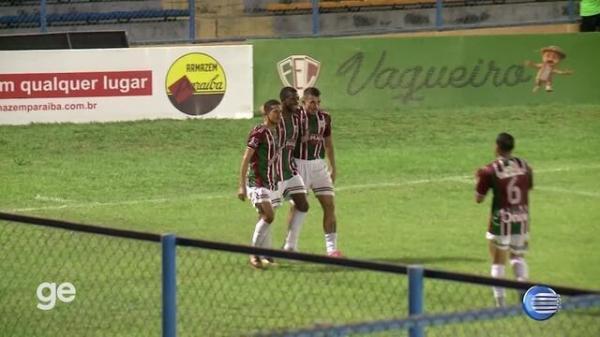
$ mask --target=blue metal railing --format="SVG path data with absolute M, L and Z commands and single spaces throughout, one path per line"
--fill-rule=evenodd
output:
M 422 314 L 424 309 L 423 306 L 424 299 L 423 298 L 423 280 L 424 272 L 422 266 L 409 266 L 408 271 L 409 297 L 409 314 L 411 317 L 418 316 Z M 423 327 L 419 326 L 410 327 L 409 334 L 410 337 L 424 337 Z
M 162 325 L 163 337 L 176 337 L 176 254 L 176 237 L 172 234 L 167 234 L 162 236 L 161 240 L 162 246 Z

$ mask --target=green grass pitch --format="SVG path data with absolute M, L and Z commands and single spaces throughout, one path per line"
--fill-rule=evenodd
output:
M 403 108 L 392 111 L 341 111 L 331 107 L 338 172 L 336 204 L 340 248 L 348 257 L 406 264 L 417 263 L 433 268 L 489 275 L 489 262 L 485 233 L 489 210 L 490 196 L 483 205 L 475 204 L 473 195 L 474 171 L 493 159 L 494 140 L 497 133 L 508 130 L 517 140 L 515 154 L 527 160 L 534 169 L 535 188 L 531 195 L 531 238 L 528 259 L 532 281 L 588 288 L 600 289 L 600 232 L 596 229 L 600 216 L 600 106 L 578 105 L 548 105 L 495 108 L 427 109 Z M 238 170 L 248 131 L 261 120 L 149 121 L 130 123 L 0 126 L 0 210 L 107 226 L 243 244 L 249 243 L 257 215 L 247 202 L 240 202 L 236 197 Z M 310 195 L 310 209 L 300 240 L 301 251 L 321 254 L 325 251 L 319 203 Z M 0 298 L 15 301 L 15 294 L 27 294 L 35 307 L 34 285 L 46 280 L 29 280 L 21 282 L 14 276 L 0 280 Z M 8 229 L 0 233 L 0 253 L 7 255 L 20 247 L 29 252 L 45 235 L 36 231 L 16 243 L 3 234 L 20 231 L 1 223 Z M 43 256 L 30 255 L 20 263 L 0 262 L 0 269 L 25 278 L 33 265 L 43 266 Z M 245 258 L 239 257 L 232 264 L 231 273 L 240 272 L 240 278 L 226 282 L 225 288 L 242 279 L 246 284 L 258 276 L 248 268 Z M 277 248 L 283 242 L 287 207 L 278 211 L 273 229 L 274 244 Z M 84 266 L 87 249 L 82 244 L 78 255 L 60 254 L 66 259 Z M 14 336 L 32 333 L 23 321 L 10 326 Z M 16 305 L 4 310 L 3 314 L 26 315 L 28 311 Z M 283 265 L 280 270 L 267 271 L 271 274 L 293 275 L 296 268 Z M 193 311 L 202 304 L 183 300 L 184 310 Z M 140 324 L 144 329 L 159 329 L 160 311 L 158 307 L 155 325 Z M 328 274 L 320 271 L 311 274 L 316 284 Z M 82 285 L 95 278 L 90 275 L 77 274 Z M 122 335 L 137 335 L 123 321 Z M 137 268 L 133 262 L 119 267 L 126 273 Z M 120 245 L 104 240 L 97 250 Z M 143 270 L 161 267 L 156 257 Z M 244 325 L 236 320 L 223 323 L 234 327 Z M 146 276 L 154 281 L 161 276 L 153 271 Z M 126 302 L 134 309 L 144 309 L 133 301 Z M 265 326 L 279 327 L 279 323 L 266 321 Z M 78 300 L 84 301 L 86 291 L 82 288 Z M 196 323 L 183 320 L 182 329 Z M 375 288 L 379 286 L 376 278 L 368 278 Z M 331 296 L 347 297 L 343 290 Z M 194 262 L 186 265 L 194 271 Z

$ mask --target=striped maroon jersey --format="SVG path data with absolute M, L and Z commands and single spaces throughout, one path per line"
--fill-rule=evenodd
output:
M 277 182 L 279 179 L 278 172 L 280 152 L 278 134 L 276 128 L 272 131 L 263 124 L 252 128 L 248 137 L 247 146 L 255 150 L 253 155 L 250 160 L 250 168 L 247 175 L 248 186 L 253 187 L 264 187 L 272 190 L 276 190 Z
M 282 115 L 278 127 L 278 131 L 280 138 L 281 158 L 279 168 L 279 179 L 286 180 L 290 179 L 293 175 L 297 175 L 297 169 L 293 157 L 294 150 L 296 146 L 300 131 L 299 114 L 295 113 L 288 116 Z
M 325 158 L 325 150 L 324 148 L 325 138 L 331 136 L 332 129 L 331 124 L 331 116 L 327 112 L 320 110 L 312 114 L 307 112 L 301 108 L 298 112 L 300 123 L 301 136 L 300 137 L 294 153 L 294 157 L 299 159 L 306 160 L 322 159 Z
M 485 195 L 490 188 L 493 192 L 493 197 L 490 224 L 490 229 L 492 226 L 507 225 L 518 223 L 528 224 L 529 215 L 528 208 L 529 190 L 533 188 L 533 173 L 531 167 L 522 159 L 515 157 L 505 158 L 501 157 L 477 171 L 477 179 L 476 192 L 481 195 Z

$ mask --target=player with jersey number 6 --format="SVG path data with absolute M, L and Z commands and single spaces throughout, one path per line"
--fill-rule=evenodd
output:
M 495 278 L 503 278 L 505 273 L 505 266 L 508 256 L 515 276 L 518 281 L 526 281 L 528 277 L 528 267 L 524 257 L 528 247 L 529 223 L 529 192 L 533 187 L 533 173 L 531 167 L 522 159 L 512 155 L 512 151 L 515 145 L 514 137 L 507 133 L 500 133 L 496 139 L 496 160 L 478 170 L 476 174 L 477 181 L 475 199 L 477 203 L 482 203 L 489 188 L 493 190 L 493 196 L 490 219 L 486 237 L 489 242 L 489 249 L 492 259 L 491 276 Z M 497 306 L 505 306 L 505 289 L 500 287 L 492 287 Z

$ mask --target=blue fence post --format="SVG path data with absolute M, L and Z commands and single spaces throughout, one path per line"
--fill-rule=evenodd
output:
M 319 0 L 312 0 L 312 34 L 314 35 L 318 35 L 320 30 L 319 15 Z
M 443 1 L 441 0 L 436 0 L 435 18 L 435 22 L 436 30 L 441 30 L 443 26 L 443 12 L 442 14 L 443 6 Z
M 195 0 L 188 0 L 189 21 L 189 38 L 190 42 L 194 42 L 196 39 L 196 21 L 195 23 L 196 11 Z
M 567 6 L 569 19 L 570 22 L 574 22 L 575 20 L 574 15 L 575 17 L 575 1 L 573 0 L 569 0 L 568 3 L 568 8 Z
M 409 316 L 415 316 L 423 314 L 423 276 L 424 274 L 423 267 L 419 265 L 412 265 L 408 267 L 409 302 Z M 419 326 L 409 328 L 409 337 L 425 337 L 424 328 Z
M 40 28 L 41 32 L 46 33 L 47 31 L 47 1 L 45 0 L 40 0 L 40 14 L 39 12 L 40 18 Z
M 176 238 L 174 234 L 166 234 L 161 237 L 162 249 L 162 337 L 176 337 Z

